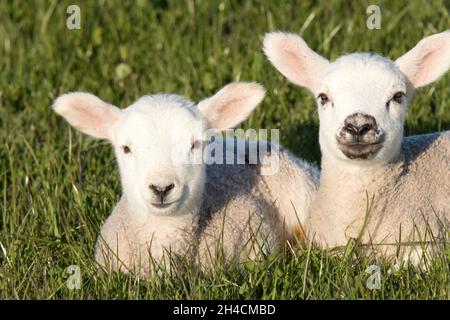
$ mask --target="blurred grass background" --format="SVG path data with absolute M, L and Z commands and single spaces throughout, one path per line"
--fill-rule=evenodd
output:
M 375 1 L 144 1 L 0 1 L 0 298 L 286 298 L 430 298 L 450 299 L 448 257 L 436 262 L 429 274 L 409 269 L 388 276 L 386 265 L 383 270 L 383 289 L 370 291 L 363 285 L 368 275 L 363 273 L 370 260 L 330 258 L 319 251 L 301 253 L 298 258 L 278 258 L 270 265 L 251 268 L 245 276 L 237 271 L 211 277 L 188 275 L 181 279 L 143 281 L 126 275 L 99 275 L 93 266 L 93 249 L 100 227 L 120 195 L 120 185 L 113 154 L 108 144 L 90 139 L 74 131 L 51 111 L 51 104 L 57 95 L 70 91 L 88 91 L 117 106 L 125 107 L 142 95 L 159 92 L 179 93 L 195 101 L 211 95 L 230 81 L 258 81 L 268 89 L 267 97 L 242 127 L 281 129 L 281 143 L 300 156 L 319 165 L 318 119 L 313 98 L 306 90 L 294 87 L 276 71 L 262 54 L 262 38 L 265 32 L 279 30 L 298 33 L 319 53 L 331 59 L 352 51 L 373 51 L 395 59 L 412 47 L 424 36 L 450 29 L 450 0 Z M 438 82 L 417 92 L 408 112 L 406 134 L 412 134 L 450 129 L 450 74 Z M 66 268 L 72 264 L 80 265 L 84 277 L 82 289 L 71 291 L 66 288 Z M 366 8 L 371 4 L 379 5 L 382 15 L 381 30 L 368 30 Z M 66 29 L 67 7 L 75 3 L 81 8 L 81 30 Z

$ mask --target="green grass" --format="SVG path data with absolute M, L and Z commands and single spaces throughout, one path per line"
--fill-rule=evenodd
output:
M 100 227 L 120 195 L 119 179 L 112 150 L 108 144 L 90 139 L 74 131 L 51 111 L 51 103 L 58 94 L 70 91 L 91 92 L 116 105 L 125 107 L 144 94 L 159 92 L 175 92 L 196 100 L 206 97 L 230 81 L 253 80 L 261 82 L 268 90 L 267 97 L 243 127 L 281 128 L 281 142 L 301 157 L 319 164 L 320 156 L 317 140 L 318 120 L 313 98 L 307 91 L 290 85 L 269 63 L 261 51 L 261 39 L 265 32 L 279 29 L 302 34 L 311 46 L 327 57 L 335 58 L 344 52 L 372 50 L 396 59 L 424 36 L 450 28 L 450 5 L 447 0 L 423 1 L 269 1 L 96 1 L 77 1 L 81 8 L 81 30 L 68 30 L 65 25 L 66 7 L 74 1 L 50 1 L 0 1 L 0 299 L 107 298 L 180 298 L 349 299 L 450 299 L 449 253 L 433 261 L 429 272 L 405 268 L 389 275 L 387 265 L 381 265 L 382 288 L 370 291 L 365 285 L 368 275 L 365 270 L 373 261 L 350 254 L 343 257 L 332 257 L 319 250 L 300 250 L 300 256 L 273 257 L 265 263 L 249 265 L 245 272 L 231 270 L 209 277 L 201 276 L 193 270 L 174 279 L 166 278 L 147 281 L 121 274 L 103 275 L 94 268 L 93 249 Z M 407 134 L 437 131 L 450 128 L 450 74 L 436 83 L 419 91 L 410 106 L 406 126 Z M 365 25 L 367 4 L 379 4 L 382 14 L 382 30 L 368 30 Z M 66 285 L 68 265 L 80 265 L 83 281 L 81 290 L 69 290 Z

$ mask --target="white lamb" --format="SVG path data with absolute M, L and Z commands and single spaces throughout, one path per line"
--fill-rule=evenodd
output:
M 313 203 L 308 221 L 305 227 L 309 237 L 313 237 L 320 246 L 329 248 L 346 245 L 349 238 L 356 238 L 369 245 L 378 254 L 400 262 L 405 260 L 416 264 L 422 262 L 423 253 L 435 251 L 430 242 L 437 245 L 448 242 L 449 232 L 448 223 L 450 215 L 450 131 L 402 138 L 407 104 L 415 90 L 436 80 L 450 68 L 450 30 L 423 39 L 411 50 L 394 62 L 378 55 L 370 53 L 354 53 L 343 56 L 331 63 L 310 49 L 302 38 L 293 34 L 277 33 L 267 34 L 264 41 L 264 50 L 273 65 L 294 84 L 308 88 L 317 98 L 320 122 L 319 137 L 322 156 L 322 167 L 319 191 Z
M 62 95 L 55 101 L 54 110 L 61 115 L 73 126 L 81 131 L 94 137 L 108 140 L 113 144 L 119 166 L 123 193 L 121 199 L 103 226 L 97 243 L 95 257 L 100 265 L 125 272 L 133 271 L 145 276 L 154 272 L 153 263 L 170 263 L 174 257 L 192 257 L 205 270 L 210 270 L 222 263 L 257 258 L 260 253 L 279 249 L 284 240 L 299 236 L 300 224 L 304 222 L 318 185 L 318 173 L 316 169 L 281 149 L 278 173 L 272 176 L 260 175 L 261 165 L 244 164 L 240 165 L 216 164 L 206 165 L 202 158 L 206 129 L 213 128 L 219 130 L 231 128 L 243 121 L 263 98 L 265 93 L 262 87 L 255 83 L 233 83 L 225 87 L 212 97 L 195 104 L 177 95 L 160 94 L 142 97 L 129 107 L 122 110 L 86 93 L 73 93 Z M 266 153 L 266 159 L 277 155 Z

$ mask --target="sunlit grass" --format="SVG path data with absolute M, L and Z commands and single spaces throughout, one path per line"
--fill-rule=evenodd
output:
M 266 31 L 284 30 L 302 34 L 311 46 L 324 55 L 333 59 L 346 52 L 371 50 L 396 59 L 425 35 L 448 29 L 450 25 L 449 7 L 447 1 L 378 1 L 382 14 L 382 30 L 367 30 L 366 25 L 366 7 L 371 2 L 304 1 L 77 1 L 81 9 L 81 30 L 68 30 L 65 23 L 67 7 L 72 1 L 0 1 L 0 298 L 22 299 L 26 298 L 173 299 L 181 298 L 294 299 L 449 299 L 449 252 L 433 260 L 428 272 L 408 268 L 387 272 L 392 266 L 381 264 L 381 289 L 367 289 L 367 267 L 375 263 L 371 258 L 358 255 L 331 256 L 317 249 L 299 249 L 299 256 L 270 256 L 265 263 L 246 265 L 244 271 L 237 268 L 206 277 L 194 269 L 174 278 L 142 280 L 130 275 L 99 273 L 93 259 L 94 246 L 102 223 L 120 196 L 119 179 L 112 150 L 107 143 L 92 140 L 74 131 L 51 111 L 51 103 L 58 94 L 70 91 L 88 91 L 120 107 L 125 107 L 142 95 L 159 92 L 175 92 L 194 100 L 206 97 L 230 81 L 241 80 L 259 81 L 268 89 L 267 97 L 243 126 L 247 128 L 280 128 L 281 142 L 299 156 L 316 163 L 321 162 L 317 139 L 318 120 L 312 96 L 305 90 L 290 85 L 270 64 L 262 54 L 261 39 Z M 409 107 L 406 128 L 408 134 L 450 129 L 450 76 L 446 75 L 439 82 L 418 92 Z M 81 266 L 82 282 L 81 290 L 68 290 L 66 268 L 71 265 Z

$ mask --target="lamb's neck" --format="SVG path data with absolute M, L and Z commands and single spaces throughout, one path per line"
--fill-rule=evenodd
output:
M 326 158 L 322 157 L 322 168 L 320 182 L 320 189 L 329 191 L 332 190 L 339 193 L 348 195 L 351 197 L 356 194 L 366 195 L 366 191 L 370 196 L 387 183 L 389 179 L 394 178 L 401 170 L 401 161 L 397 160 L 393 162 L 373 163 L 375 162 L 367 163 L 363 162 L 357 163 L 353 161 L 346 161 Z

